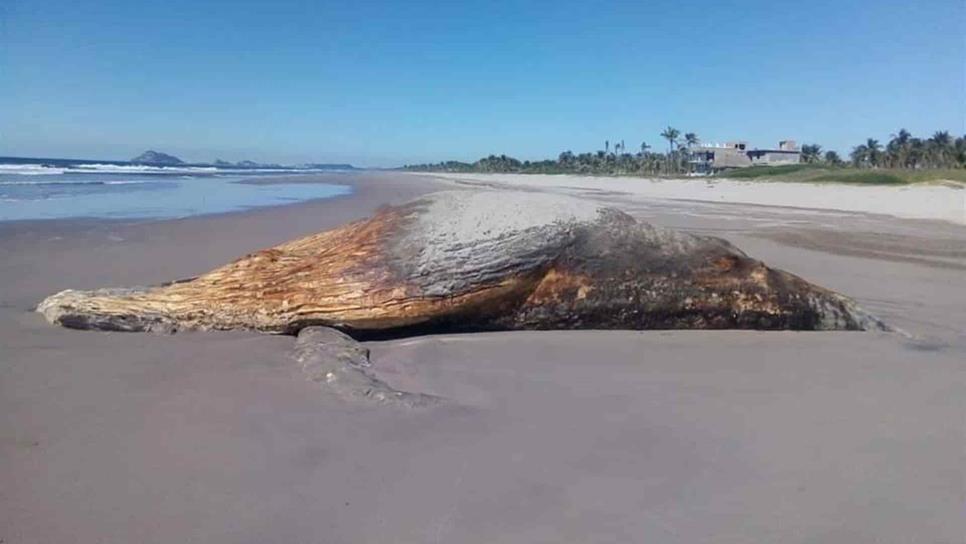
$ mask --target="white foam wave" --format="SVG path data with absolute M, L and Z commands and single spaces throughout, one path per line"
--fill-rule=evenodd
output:
M 63 168 L 51 167 L 40 164 L 0 164 L 0 174 L 25 175 L 56 175 L 65 173 Z
M 33 185 L 56 186 L 83 185 L 119 185 L 142 184 L 155 184 L 159 182 L 152 180 L 111 180 L 107 181 L 99 180 L 82 180 L 60 181 L 32 180 L 28 181 L 22 180 L 14 181 L 0 181 L 0 186 L 14 186 Z
M 196 175 L 242 175 L 279 174 L 300 173 L 322 171 L 308 168 L 226 168 L 215 166 L 151 166 L 140 164 L 78 164 L 67 167 L 69 172 L 97 172 L 109 174 L 123 173 L 140 174 L 179 174 L 187 176 Z
M 280 167 L 276 168 L 261 168 L 253 169 L 229 167 L 201 166 L 160 166 L 138 165 L 122 165 L 105 163 L 71 164 L 64 166 L 49 166 L 38 163 L 28 164 L 0 164 L 0 175 L 58 175 L 67 173 L 148 174 L 158 174 L 192 176 L 227 175 L 231 176 L 300 173 L 333 172 L 329 169 L 297 168 Z
M 106 173 L 171 174 L 186 173 L 214 173 L 219 171 L 217 167 L 167 166 L 127 165 L 101 164 L 96 163 L 94 164 L 84 164 L 72 165 L 70 169 L 76 171 L 82 171 Z

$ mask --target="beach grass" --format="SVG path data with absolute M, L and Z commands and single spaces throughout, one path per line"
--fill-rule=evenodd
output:
M 966 183 L 966 169 L 923 169 L 919 170 L 903 169 L 862 169 L 846 167 L 829 167 L 821 165 L 797 164 L 798 165 L 768 166 L 758 166 L 721 173 L 717 177 L 731 179 L 788 182 L 825 183 L 839 183 L 869 185 L 898 185 L 934 182 L 953 182 Z
M 756 166 L 728 171 L 719 176 L 736 179 L 780 178 L 794 174 L 811 173 L 821 168 L 806 164 L 790 164 L 792 165 L 772 166 Z
M 833 182 L 870 185 L 900 185 L 912 183 L 902 176 L 887 172 L 877 171 L 845 171 L 837 172 L 833 171 L 812 178 L 807 181 L 816 182 Z

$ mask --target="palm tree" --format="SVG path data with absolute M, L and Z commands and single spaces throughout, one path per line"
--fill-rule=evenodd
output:
M 957 166 L 962 167 L 966 167 L 966 137 L 960 137 L 955 139 L 954 145 L 955 161 Z
M 685 141 L 688 148 L 689 148 L 699 143 L 699 139 L 695 133 L 689 132 L 684 135 Z
M 830 150 L 825 153 L 824 157 L 824 161 L 828 164 L 834 166 L 840 166 L 843 162 L 838 153 L 832 150 Z
M 651 147 L 650 145 L 643 141 L 642 140 L 640 147 L 639 159 L 638 164 L 638 169 L 642 171 L 648 171 L 651 161 L 649 156 L 648 151 Z
M 868 161 L 869 154 L 869 150 L 867 146 L 863 144 L 855 147 L 850 154 L 850 157 L 853 163 L 856 167 L 860 167 L 865 165 Z
M 867 162 L 873 167 L 879 166 L 881 155 L 881 146 L 877 139 L 868 138 L 865 146 L 867 150 Z
M 948 132 L 946 131 L 936 131 L 931 139 L 936 143 L 940 145 L 945 146 L 949 145 L 952 140 Z
M 951 146 L 952 140 L 948 132 L 946 131 L 937 131 L 929 141 L 932 148 L 932 154 L 935 158 L 934 166 L 941 167 L 947 166 L 947 152 Z
M 903 128 L 891 136 L 891 140 L 886 147 L 886 151 L 887 159 L 891 166 L 896 167 L 908 167 L 908 160 L 911 135 L 907 130 Z
M 928 154 L 928 147 L 922 139 L 918 138 L 911 138 L 909 142 L 908 161 L 913 167 L 927 166 Z
M 815 144 L 804 144 L 801 149 L 801 155 L 804 162 L 809 163 L 813 163 L 818 162 L 821 152 L 821 145 Z
M 669 126 L 659 135 L 664 138 L 668 140 L 669 144 L 669 152 L 673 151 L 674 144 L 680 135 L 680 132 L 676 129 Z
M 664 138 L 668 140 L 669 146 L 668 156 L 666 161 L 668 172 L 669 174 L 671 157 L 674 152 L 674 145 L 676 141 L 680 135 L 680 131 L 670 126 L 668 126 L 660 135 Z

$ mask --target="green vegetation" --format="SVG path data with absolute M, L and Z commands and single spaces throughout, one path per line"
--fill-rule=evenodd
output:
M 770 166 L 756 166 L 745 168 L 732 170 L 722 173 L 720 176 L 737 179 L 748 179 L 767 178 L 779 176 L 787 176 L 791 174 L 805 172 L 813 172 L 821 168 L 814 165 L 808 164 L 788 164 L 790 165 Z
M 854 147 L 850 154 L 851 166 L 858 168 L 881 168 L 911 170 L 959 169 L 966 168 L 966 137 L 953 138 L 947 131 L 936 131 L 931 138 L 914 138 L 906 129 L 900 129 L 897 133 L 892 135 L 889 142 L 883 147 L 877 139 L 869 138 L 863 143 Z M 846 165 L 835 151 L 829 151 L 822 155 L 820 144 L 804 144 L 802 148 L 802 161 L 806 164 L 832 166 Z
M 820 174 L 801 180 L 813 182 L 831 182 L 888 185 L 925 182 L 948 181 L 966 183 L 966 169 L 955 170 L 951 169 L 927 169 L 917 170 L 895 169 L 863 170 L 854 168 L 837 168 L 839 169 L 819 170 Z
M 907 169 L 889 170 L 889 172 L 899 176 L 908 183 L 941 181 L 953 181 L 966 183 L 966 168 L 952 169 L 954 168 L 934 168 L 932 169 L 908 170 Z
M 841 183 L 883 185 L 892 185 L 924 182 L 949 181 L 966 183 L 966 169 L 921 169 L 917 170 L 885 168 L 875 169 L 866 169 L 849 166 L 831 166 L 827 164 L 800 164 L 769 167 L 759 166 L 722 172 L 717 177 L 742 180 L 782 181 L 820 183 Z
M 609 139 L 605 141 L 603 150 L 576 154 L 569 150 L 561 153 L 556 160 L 523 161 L 504 155 L 491 155 L 472 163 L 456 161 L 448 161 L 432 164 L 406 165 L 404 169 L 413 171 L 450 172 L 552 174 L 571 174 L 621 176 L 679 176 L 689 173 L 690 149 L 700 141 L 695 133 L 684 134 L 685 143 L 679 143 L 680 131 L 668 126 L 660 135 L 669 142 L 667 153 L 650 152 L 652 146 L 645 142 L 641 142 L 639 152 L 629 153 L 623 139 L 612 144 Z
M 805 143 L 801 150 L 802 163 L 777 166 L 758 166 L 720 171 L 715 176 L 726 178 L 768 181 L 828 182 L 885 185 L 949 180 L 966 183 L 966 137 L 953 138 L 948 132 L 937 132 L 925 139 L 913 137 L 907 130 L 900 129 L 885 146 L 871 138 L 852 149 L 847 163 L 834 151 L 822 151 L 822 145 Z M 569 150 L 560 154 L 556 160 L 524 161 L 504 155 L 491 155 L 472 163 L 449 161 L 432 164 L 408 165 L 403 169 L 414 171 L 477 173 L 574 174 L 617 176 L 677 177 L 691 174 L 695 155 L 692 150 L 700 141 L 694 132 L 682 134 L 678 129 L 668 126 L 659 134 L 668 144 L 667 152 L 652 152 L 649 144 L 642 142 L 638 152 L 629 153 L 622 139 L 616 142 L 604 141 L 604 150 L 575 154 Z
M 830 172 L 815 177 L 808 180 L 814 182 L 833 182 L 877 185 L 892 185 L 909 183 L 905 179 L 892 173 L 881 171 L 854 171 L 848 171 Z

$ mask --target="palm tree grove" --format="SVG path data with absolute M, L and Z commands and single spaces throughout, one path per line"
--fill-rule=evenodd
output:
M 757 166 L 718 173 L 726 177 L 747 178 L 787 177 L 793 180 L 812 181 L 837 181 L 886 184 L 943 179 L 966 181 L 966 137 L 953 137 L 948 131 L 938 131 L 928 138 L 915 137 L 905 129 L 900 129 L 884 144 L 872 137 L 852 149 L 847 160 L 833 150 L 824 151 L 819 144 L 804 144 L 801 148 L 801 163 L 781 166 Z M 566 150 L 556 158 L 536 161 L 521 160 L 505 155 L 491 155 L 473 162 L 448 161 L 432 164 L 406 165 L 404 169 L 414 171 L 446 172 L 562 174 L 637 176 L 680 176 L 693 174 L 691 149 L 701 142 L 695 132 L 684 133 L 669 125 L 658 134 L 666 143 L 666 151 L 656 151 L 646 140 L 629 153 L 623 141 L 606 140 L 602 150 L 578 153 Z

